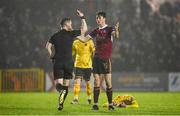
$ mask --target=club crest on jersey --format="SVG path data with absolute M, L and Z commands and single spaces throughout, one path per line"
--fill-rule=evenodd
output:
M 106 33 L 106 30 L 103 30 L 103 33 Z

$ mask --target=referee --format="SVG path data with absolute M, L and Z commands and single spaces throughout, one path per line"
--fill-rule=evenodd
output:
M 75 37 L 81 35 L 81 33 L 85 33 L 87 30 L 87 26 L 84 15 L 80 10 L 77 10 L 77 14 L 81 19 L 81 26 L 80 30 L 73 30 L 72 26 L 72 22 L 70 18 L 63 18 L 61 21 L 61 25 L 62 29 L 53 35 L 47 43 L 46 46 L 47 51 L 48 49 L 49 56 L 52 60 L 53 64 L 53 66 L 54 82 L 57 90 L 59 93 L 59 97 L 58 110 L 62 110 L 63 108 L 63 104 L 68 93 L 68 90 L 70 79 L 72 79 L 73 64 L 72 55 L 72 44 L 74 40 Z M 52 49 L 53 45 L 55 50 L 55 54 L 56 55 L 52 56 Z

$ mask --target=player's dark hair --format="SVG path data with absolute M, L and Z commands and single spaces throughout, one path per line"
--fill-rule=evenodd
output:
M 63 18 L 60 23 L 61 27 L 63 27 L 66 22 L 71 21 L 71 19 L 69 18 Z
M 102 11 L 98 12 L 97 12 L 96 16 L 99 16 L 97 17 L 101 16 L 105 18 L 106 18 L 106 13 Z

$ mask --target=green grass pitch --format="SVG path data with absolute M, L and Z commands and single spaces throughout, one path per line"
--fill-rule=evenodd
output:
M 0 115 L 27 115 L 25 114 L 32 115 L 165 115 L 176 115 L 180 114 L 180 93 L 155 92 L 114 92 L 113 96 L 115 97 L 115 96 L 119 94 L 121 95 L 128 94 L 132 95 L 136 98 L 138 102 L 140 107 L 138 108 L 116 108 L 115 111 L 108 111 L 107 108 L 102 108 L 102 104 L 107 101 L 106 94 L 101 92 L 99 101 L 100 109 L 99 111 L 92 111 L 91 109 L 92 105 L 88 105 L 86 99 L 86 93 L 80 93 L 79 104 L 73 105 L 70 104 L 71 101 L 73 97 L 73 95 L 70 91 L 64 105 L 64 109 L 62 111 L 58 111 L 57 108 L 57 103 L 58 93 L 0 93 Z

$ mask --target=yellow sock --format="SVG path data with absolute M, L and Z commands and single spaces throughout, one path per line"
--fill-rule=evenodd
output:
M 92 92 L 90 83 L 86 84 L 86 89 L 87 95 L 90 100 L 92 93 Z
M 80 84 L 74 84 L 74 98 L 78 99 L 78 97 L 80 90 Z

